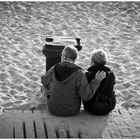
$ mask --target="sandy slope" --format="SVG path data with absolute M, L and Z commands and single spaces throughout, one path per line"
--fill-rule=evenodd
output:
M 45 73 L 45 58 L 42 53 L 42 48 L 45 42 L 44 41 L 46 36 L 57 36 L 80 37 L 82 40 L 83 49 L 80 53 L 76 63 L 85 69 L 89 67 L 90 61 L 91 50 L 100 48 L 104 49 L 108 53 L 109 59 L 108 66 L 115 72 L 117 84 L 116 84 L 115 88 L 118 104 L 122 105 L 126 108 L 131 107 L 135 108 L 140 106 L 140 32 L 139 28 L 140 18 L 140 13 L 138 4 L 133 2 L 133 3 L 112 2 L 112 3 L 107 2 L 103 3 L 91 2 L 52 2 L 38 2 L 34 3 L 20 2 L 0 2 L 0 75 L 0 104 L 1 108 L 14 108 L 27 109 L 31 106 L 39 102 L 41 96 L 40 87 L 41 85 L 39 77 Z

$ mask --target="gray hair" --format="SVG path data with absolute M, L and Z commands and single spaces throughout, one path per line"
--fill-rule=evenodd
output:
M 77 57 L 77 53 L 78 53 L 76 48 L 73 46 L 66 46 L 63 51 L 65 52 L 67 57 L 72 60 L 75 61 Z
M 98 49 L 99 50 L 94 50 L 92 53 L 91 64 L 92 62 L 96 65 L 105 65 L 107 61 L 107 58 L 108 60 L 107 54 L 104 50 Z

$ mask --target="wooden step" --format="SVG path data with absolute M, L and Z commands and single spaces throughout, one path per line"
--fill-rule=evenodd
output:
M 60 117 L 54 116 L 48 112 L 47 111 L 35 110 L 33 111 L 27 110 L 23 112 L 19 110 L 6 110 L 1 113 L 0 118 L 0 138 L 140 138 L 140 109 L 134 110 L 130 112 L 120 107 L 116 107 L 109 115 L 103 116 L 95 116 L 83 111 L 76 116 L 70 117 Z

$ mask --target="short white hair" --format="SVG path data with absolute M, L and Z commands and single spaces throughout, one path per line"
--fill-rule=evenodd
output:
M 77 56 L 78 53 L 76 48 L 73 46 L 66 46 L 63 51 L 65 52 L 66 56 L 70 59 L 74 61 L 76 60 Z
M 91 64 L 92 62 L 96 65 L 105 65 L 107 61 L 108 57 L 106 52 L 105 51 L 101 49 L 99 49 L 92 51 L 92 53 Z

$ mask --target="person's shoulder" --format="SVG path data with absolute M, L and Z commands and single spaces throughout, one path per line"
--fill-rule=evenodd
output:
M 86 71 L 81 68 L 82 69 L 78 69 L 76 72 L 76 75 L 81 76 L 85 75 Z
M 50 67 L 50 68 L 46 73 L 47 75 L 52 73 L 54 69 L 55 66 L 54 66 Z
M 114 76 L 115 76 L 115 75 L 112 69 L 110 67 L 110 69 L 109 73 L 108 71 L 109 75 Z
M 111 75 L 114 75 L 114 73 L 111 67 L 107 66 L 105 66 L 106 70 L 107 73 Z
M 110 70 L 107 75 L 109 79 L 114 83 L 112 84 L 116 84 L 116 78 L 114 73 L 112 69 L 110 68 L 109 67 Z

